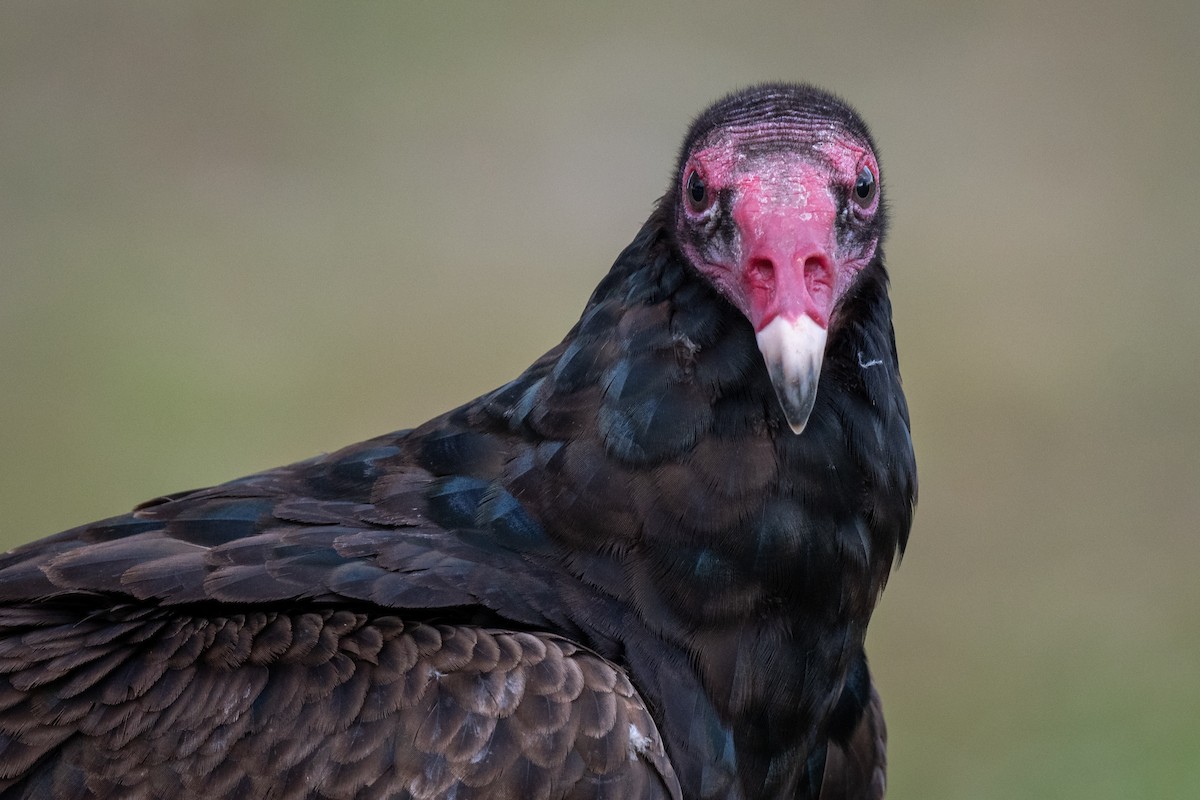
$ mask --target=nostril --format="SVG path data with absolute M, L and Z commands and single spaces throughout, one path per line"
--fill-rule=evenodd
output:
M 823 254 L 809 256 L 804 263 L 804 278 L 809 294 L 815 297 L 820 296 L 827 296 L 833 293 L 834 274 L 830 261 L 823 255 Z
M 763 257 L 757 257 L 750 260 L 747 270 L 747 278 L 753 287 L 760 290 L 772 290 L 775 283 L 775 265 L 771 259 Z

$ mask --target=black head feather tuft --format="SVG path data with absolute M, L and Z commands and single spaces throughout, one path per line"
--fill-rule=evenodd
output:
M 735 91 L 716 101 L 694 119 L 684 139 L 677 159 L 675 177 L 681 172 L 689 154 L 716 129 L 734 126 L 751 126 L 767 122 L 789 124 L 812 130 L 831 127 L 853 137 L 874 151 L 875 146 L 867 125 L 851 106 L 836 95 L 809 84 L 765 83 Z

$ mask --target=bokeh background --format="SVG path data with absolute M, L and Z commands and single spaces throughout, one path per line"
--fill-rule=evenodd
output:
M 6 547 L 126 509 L 156 494 L 222 481 L 417 422 L 504 382 L 557 341 L 666 185 L 678 142 L 692 115 L 723 92 L 764 79 L 806 79 L 837 91 L 861 108 L 880 142 L 894 223 L 889 249 L 897 332 L 921 471 L 921 499 L 911 545 L 874 621 L 869 648 L 890 716 L 891 798 L 1200 798 L 1200 357 L 1200 236 L 1200 3 L 793 2 L 748 4 L 540 3 L 5 3 L 0 10 L 0 545 Z

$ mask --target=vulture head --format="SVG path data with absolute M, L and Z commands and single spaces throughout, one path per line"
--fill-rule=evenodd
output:
M 879 162 L 867 126 L 849 106 L 830 94 L 808 86 L 766 85 L 728 96 L 710 107 L 694 122 L 683 144 L 672 186 L 663 200 L 674 223 L 675 241 L 683 257 L 750 321 L 785 417 L 795 433 L 802 433 L 814 404 L 828 330 L 838 322 L 839 302 L 862 269 L 878 256 L 885 225 Z

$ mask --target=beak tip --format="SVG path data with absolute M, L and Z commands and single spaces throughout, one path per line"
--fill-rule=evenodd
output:
M 788 381 L 784 379 L 774 380 L 777 397 L 789 426 L 795 434 L 799 435 L 805 430 L 814 405 L 817 391 L 817 375 L 815 370 L 798 381 Z

